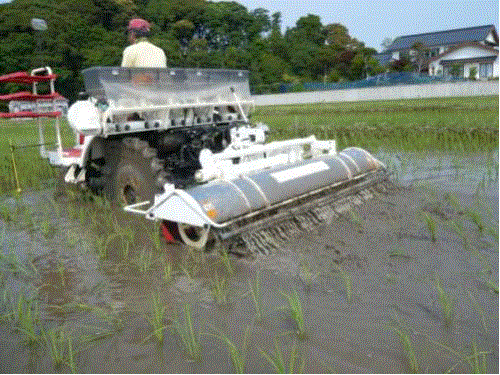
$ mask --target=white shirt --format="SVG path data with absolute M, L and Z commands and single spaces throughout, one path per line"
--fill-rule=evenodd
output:
M 122 67 L 141 67 L 166 68 L 166 55 L 162 49 L 154 45 L 144 38 L 141 38 L 135 43 L 125 48 L 123 54 Z

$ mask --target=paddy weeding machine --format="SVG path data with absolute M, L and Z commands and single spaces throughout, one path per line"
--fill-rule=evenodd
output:
M 163 223 L 164 236 L 201 248 L 214 238 L 230 247 L 239 244 L 249 252 L 266 252 L 294 232 L 331 219 L 343 210 L 370 197 L 374 186 L 386 179 L 385 167 L 369 153 L 359 148 L 349 148 L 337 153 L 335 140 L 318 140 L 313 136 L 305 138 L 265 143 L 268 127 L 262 124 L 250 125 L 249 114 L 253 108 L 248 83 L 248 72 L 235 70 L 156 68 L 93 67 L 82 71 L 87 95 L 71 106 L 68 112 L 68 122 L 77 134 L 77 144 L 71 150 L 63 150 L 60 144 L 55 151 L 42 150 L 42 156 L 47 157 L 51 164 L 67 168 L 65 183 L 82 185 L 124 205 L 125 210 Z

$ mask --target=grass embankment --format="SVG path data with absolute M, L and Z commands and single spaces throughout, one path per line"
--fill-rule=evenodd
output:
M 9 144 L 10 140 L 15 147 L 14 152 L 21 188 L 40 188 L 45 184 L 53 182 L 57 175 L 57 169 L 50 166 L 48 162 L 40 157 L 39 148 L 32 146 L 39 144 L 38 123 L 36 120 L 6 120 L 0 119 L 0 193 L 10 192 L 16 188 L 15 178 L 13 172 L 11 152 Z M 64 118 L 60 121 L 64 147 L 71 147 L 74 143 L 74 134 Z M 53 119 L 44 120 L 44 126 L 45 142 L 50 143 L 55 143 L 55 124 Z M 46 149 L 52 149 L 56 146 L 48 145 Z
M 329 138 L 337 139 L 339 148 L 357 146 L 375 150 L 379 148 L 388 149 L 419 150 L 456 150 L 467 151 L 490 150 L 498 148 L 498 133 L 499 107 L 498 96 L 480 97 L 440 98 L 403 100 L 354 102 L 258 107 L 253 117 L 254 122 L 261 121 L 269 125 L 273 139 L 284 139 L 313 134 L 322 139 Z
M 321 139 L 337 139 L 339 149 L 350 146 L 358 146 L 373 151 L 380 149 L 423 150 L 490 151 L 498 148 L 498 127 L 499 109 L 498 96 L 478 97 L 426 99 L 387 101 L 332 103 L 317 104 L 258 107 L 253 117 L 254 122 L 263 122 L 269 125 L 271 132 L 270 140 L 308 136 L 314 134 Z M 9 146 L 9 138 L 16 145 L 28 145 L 38 143 L 38 130 L 36 121 L 22 121 L 0 120 L 0 192 L 8 192 L 16 189 Z M 41 159 L 37 148 L 17 148 L 15 153 L 21 188 L 39 188 L 56 177 L 56 171 L 45 161 Z M 72 145 L 74 135 L 64 119 L 62 123 L 63 143 L 68 146 Z M 52 119 L 45 125 L 48 142 L 54 141 Z

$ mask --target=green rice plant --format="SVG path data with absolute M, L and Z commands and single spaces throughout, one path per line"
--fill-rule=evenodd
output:
M 456 212 L 462 212 L 462 207 L 456 195 L 454 194 L 446 194 L 444 197 L 447 202 L 454 208 Z
M 474 338 L 471 343 L 471 347 L 472 353 L 468 355 L 465 355 L 459 352 L 448 346 L 434 340 L 426 334 L 422 333 L 430 342 L 441 348 L 446 350 L 456 357 L 460 359 L 460 360 L 448 369 L 445 373 L 452 373 L 456 367 L 463 363 L 467 363 L 471 369 L 470 373 L 479 374 L 488 373 L 486 358 L 487 355 L 491 354 L 491 352 L 485 351 L 479 351 L 476 343 Z
M 97 236 L 94 243 L 95 247 L 98 257 L 102 260 L 107 258 L 108 243 L 108 239 L 104 236 Z
M 309 264 L 307 261 L 302 261 L 299 266 L 299 277 L 301 281 L 305 284 L 305 287 L 306 291 L 310 291 L 311 287 L 315 279 L 316 280 L 320 274 L 319 272 L 315 273 L 313 273 Z
M 135 262 L 139 268 L 139 271 L 142 273 L 150 271 L 152 269 L 154 262 L 154 255 L 152 251 L 148 250 L 145 248 L 143 248 L 138 258 L 135 259 Z
M 436 233 L 437 225 L 436 221 L 429 213 L 422 211 L 420 215 L 421 220 L 424 221 L 429 232 L 430 233 L 432 242 L 436 242 Z
M 297 336 L 301 341 L 307 338 L 304 316 L 302 307 L 300 299 L 295 289 L 292 294 L 287 294 L 281 291 L 280 293 L 286 300 L 289 306 L 284 306 L 280 308 L 284 310 L 289 310 L 291 317 L 296 324 L 297 328 L 296 332 Z
M 273 366 L 277 373 L 284 374 L 303 373 L 305 365 L 305 360 L 303 356 L 298 353 L 298 349 L 296 344 L 294 344 L 290 353 L 290 358 L 287 365 L 284 360 L 282 351 L 280 347 L 276 338 L 274 338 L 274 349 L 272 353 L 267 353 L 259 348 L 258 349 L 262 356 Z
M 473 295 L 468 289 L 467 292 L 476 310 L 480 316 L 481 317 L 481 321 L 484 332 L 487 334 L 487 329 L 486 324 L 485 315 L 483 310 Z
M 261 322 L 262 318 L 262 304 L 260 290 L 260 270 L 259 270 L 254 280 L 248 280 L 249 286 L 249 290 L 253 300 L 256 312 L 256 320 Z
M 164 331 L 167 326 L 165 324 L 165 317 L 166 307 L 161 303 L 159 294 L 152 294 L 152 297 L 150 305 L 150 310 L 151 310 L 150 314 L 147 318 L 153 329 L 153 334 L 160 343 L 163 343 L 164 335 Z
M 64 363 L 66 346 L 67 340 L 66 334 L 64 330 L 59 328 L 55 328 L 48 331 L 42 330 L 42 336 L 49 351 L 49 354 L 52 360 L 55 367 L 58 367 Z
M 390 328 L 397 334 L 406 354 L 408 360 L 409 368 L 412 373 L 416 373 L 420 372 L 418 362 L 414 351 L 412 342 L 410 337 L 406 331 L 400 328 L 391 326 Z
M 361 229 L 364 227 L 364 221 L 358 213 L 353 210 L 349 210 L 349 213 L 351 221 Z
M 442 286 L 439 277 L 435 277 L 435 286 L 438 293 L 438 298 L 440 303 L 441 309 L 443 316 L 443 321 L 445 326 L 448 327 L 452 326 L 454 317 L 454 307 L 453 309 L 454 303 L 453 298 L 448 295 Z
M 215 337 L 221 340 L 226 346 L 229 352 L 234 369 L 236 373 L 241 374 L 245 373 L 245 368 L 248 338 L 251 326 L 247 326 L 243 340 L 243 344 L 241 349 L 236 346 L 224 333 L 218 332 L 218 334 L 213 334 L 207 333 L 207 335 Z
M 191 307 L 189 304 L 185 304 L 183 310 L 184 316 L 182 321 L 176 317 L 173 322 L 173 326 L 174 330 L 180 338 L 182 344 L 187 355 L 191 360 L 197 361 L 201 360 L 201 346 L 199 340 L 199 334 L 195 331 L 192 320 L 191 313 Z
M 448 227 L 454 232 L 461 238 L 463 242 L 463 246 L 465 250 L 469 250 L 471 249 L 471 245 L 462 223 L 459 221 L 453 220 L 451 220 L 447 222 Z
M 229 259 L 228 252 L 224 250 L 223 250 L 219 252 L 219 258 L 221 262 L 224 266 L 229 275 L 233 275 L 234 272 Z
M 45 216 L 40 225 L 40 228 L 43 235 L 46 239 L 52 239 L 54 236 L 56 232 L 57 228 L 47 216 Z
M 170 283 L 173 279 L 173 270 L 172 263 L 168 262 L 165 262 L 163 268 L 163 278 L 166 283 Z
M 465 214 L 471 219 L 473 223 L 477 226 L 480 233 L 483 233 L 486 227 L 486 225 L 481 215 L 476 211 L 468 208 L 465 210 Z
M 76 373 L 77 371 L 74 359 L 75 354 L 73 350 L 72 339 L 63 329 L 57 327 L 46 332 L 47 331 L 42 330 L 42 335 L 49 352 L 49 354 L 53 362 L 55 368 L 58 368 L 65 363 L 70 369 L 72 373 Z
M 398 258 L 411 259 L 412 257 L 408 255 L 400 248 L 394 248 L 388 253 L 389 257 L 393 258 L 397 257 Z
M 215 301 L 217 305 L 225 305 L 229 304 L 230 299 L 229 298 L 229 287 L 228 282 L 226 278 L 220 275 L 220 278 L 216 269 L 213 276 L 210 281 L 211 288 L 210 289 Z
M 0 218 L 1 218 L 6 222 L 13 222 L 15 219 L 15 215 L 13 209 L 8 205 L 3 202 L 0 205 Z
M 162 250 L 163 246 L 162 241 L 160 235 L 161 231 L 160 229 L 161 223 L 157 221 L 153 221 L 153 225 L 145 225 L 146 227 L 146 232 L 148 236 L 156 251 L 159 252 Z
M 343 282 L 346 294 L 347 300 L 350 304 L 352 302 L 353 294 L 352 277 L 350 273 L 346 271 L 339 265 L 335 263 L 332 263 L 333 266 L 337 271 L 339 275 Z
M 32 300 L 26 300 L 24 293 L 21 293 L 18 298 L 17 305 L 12 311 L 13 317 L 16 323 L 16 327 L 14 329 L 24 334 L 26 342 L 30 345 L 38 343 L 40 339 L 38 324 L 39 321 L 38 308 L 36 301 Z
M 28 270 L 19 260 L 16 254 L 11 249 L 8 254 L 3 254 L 0 250 L 0 266 L 6 271 L 10 272 L 14 274 L 22 274 L 26 276 L 30 274 Z

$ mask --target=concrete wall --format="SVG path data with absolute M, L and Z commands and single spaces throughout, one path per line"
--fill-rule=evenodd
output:
M 406 85 L 341 90 L 308 92 L 265 95 L 253 95 L 252 98 L 257 106 L 272 105 L 302 104 L 328 102 L 357 101 L 382 100 L 408 99 L 421 98 L 444 97 L 476 96 L 493 95 L 499 95 L 499 81 L 474 82 L 469 82 L 442 83 L 434 84 Z

